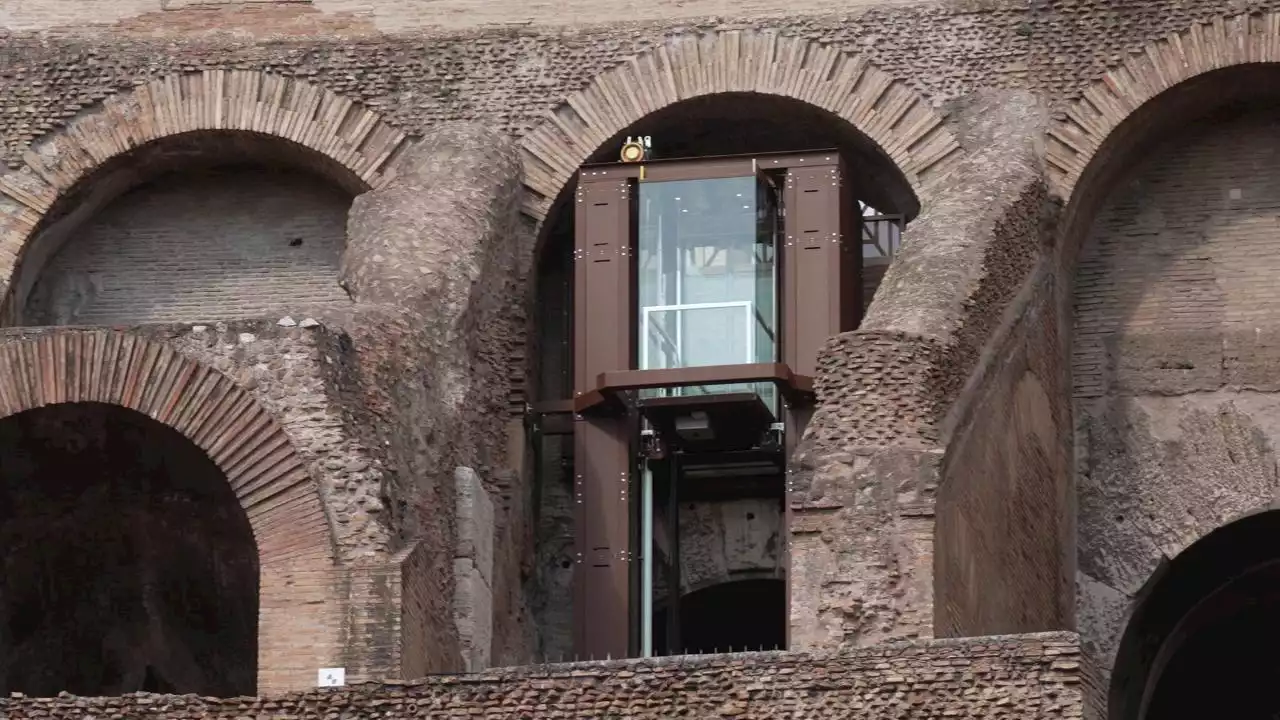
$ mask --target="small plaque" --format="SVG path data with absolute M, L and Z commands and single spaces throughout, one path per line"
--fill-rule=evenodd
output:
M 345 668 L 325 668 L 318 671 L 318 687 L 341 687 L 345 685 Z

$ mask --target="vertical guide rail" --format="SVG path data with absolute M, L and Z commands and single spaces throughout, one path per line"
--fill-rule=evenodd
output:
M 683 654 L 682 642 L 680 630 L 680 586 L 681 578 L 679 530 L 679 495 L 678 490 L 682 468 L 680 451 L 670 453 L 668 505 L 668 515 L 667 519 L 669 543 L 668 568 L 667 655 Z
M 653 503 L 654 499 L 653 486 L 653 475 L 648 459 L 642 460 L 641 495 L 642 512 L 641 521 L 641 584 L 640 605 L 641 627 L 641 657 L 649 657 L 653 655 L 652 621 L 653 611 Z

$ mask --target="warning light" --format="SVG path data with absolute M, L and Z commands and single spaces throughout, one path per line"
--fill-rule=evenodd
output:
M 621 161 L 625 163 L 633 163 L 648 160 L 652 149 L 650 136 L 643 136 L 634 138 L 628 136 L 621 149 L 620 156 Z

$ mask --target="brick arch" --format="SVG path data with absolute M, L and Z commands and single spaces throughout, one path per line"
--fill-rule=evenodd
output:
M 677 36 L 608 70 L 552 111 L 546 120 L 523 139 L 525 199 L 525 212 L 540 221 L 579 167 L 608 140 L 647 115 L 684 100 L 721 93 L 756 93 L 785 96 L 819 107 L 849 122 L 875 143 L 895 163 L 913 186 L 960 146 L 943 124 L 943 119 L 922 97 L 860 56 L 804 38 L 763 31 L 723 31 L 705 34 Z
M 27 241 L 56 202 L 109 160 L 163 138 L 205 131 L 230 131 L 272 136 L 312 150 L 339 167 L 364 189 L 378 188 L 391 179 L 392 158 L 408 139 L 406 134 L 388 124 L 377 111 L 312 83 L 266 72 L 235 70 L 213 70 L 161 77 L 109 98 L 34 144 L 25 155 L 23 166 L 0 176 L 0 286 L 9 280 Z
M 1240 65 L 1280 62 L 1280 12 L 1253 15 L 1246 13 L 1196 24 L 1148 44 L 1108 71 L 1088 88 L 1065 109 L 1064 117 L 1055 121 L 1049 132 L 1047 156 L 1051 186 L 1063 199 L 1071 197 L 1080 178 L 1103 144 L 1120 125 L 1146 103 L 1167 90 L 1188 80 L 1213 71 Z
M 124 332 L 99 330 L 50 333 L 0 344 L 0 418 L 49 405 L 78 402 L 106 403 L 138 411 L 172 428 L 203 449 L 224 474 L 250 521 L 259 557 L 259 691 L 305 687 L 319 664 L 331 659 L 335 638 L 320 635 L 333 625 L 324 604 L 330 600 L 320 582 L 332 572 L 334 557 L 332 535 L 316 484 L 282 428 L 260 404 L 224 374 L 181 355 L 166 345 Z M 300 627 L 314 647 L 304 652 L 296 650 Z M 301 667 L 270 667 L 283 656 Z M 298 588 L 300 576 L 314 579 Z

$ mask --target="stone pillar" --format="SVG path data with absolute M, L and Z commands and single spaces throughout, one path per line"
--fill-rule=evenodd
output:
M 975 613 L 934 606 L 938 591 L 935 566 L 936 516 L 955 511 L 953 528 L 975 520 L 983 535 L 966 548 L 957 543 L 936 548 L 945 558 L 1001 556 L 991 549 L 1005 541 L 993 535 L 1009 508 L 996 508 L 989 519 L 960 500 L 946 505 L 952 427 L 984 393 L 991 346 L 1007 338 L 1016 303 L 1041 261 L 1041 223 L 1044 207 L 1043 169 L 1035 139 L 1041 137 L 1047 116 L 1032 95 L 1014 92 L 982 92 L 957 100 L 950 113 L 964 152 L 919 189 L 923 213 L 906 228 L 902 249 L 889 269 L 858 330 L 832 338 L 820 359 L 816 382 L 819 404 L 790 467 L 791 648 L 812 649 L 867 645 L 890 640 L 933 636 L 938 615 L 976 617 Z M 977 482 L 997 479 L 968 472 Z
M 477 672 L 488 668 L 491 655 L 493 631 L 493 541 L 495 529 L 493 504 L 475 472 L 471 468 L 461 467 L 455 471 L 458 535 L 454 561 L 454 575 L 457 586 L 454 597 L 453 612 L 461 647 L 463 669 L 468 672 Z
M 372 447 L 385 448 L 390 479 L 386 485 L 389 511 L 401 550 L 403 674 L 410 676 L 484 667 L 493 652 L 505 657 L 524 658 L 520 561 L 523 547 L 519 542 L 494 543 L 494 536 L 524 538 L 525 493 L 509 491 L 495 468 L 503 467 L 508 449 L 508 402 L 516 347 L 523 347 L 524 281 L 533 246 L 519 212 L 521 195 L 519 155 L 511 138 L 475 124 L 451 124 L 435 128 L 397 158 L 393 181 L 354 200 L 348 223 L 348 243 L 341 262 L 341 280 L 357 303 L 338 346 L 350 391 L 359 394 L 365 417 L 360 419 Z M 483 468 L 483 478 L 465 468 Z

